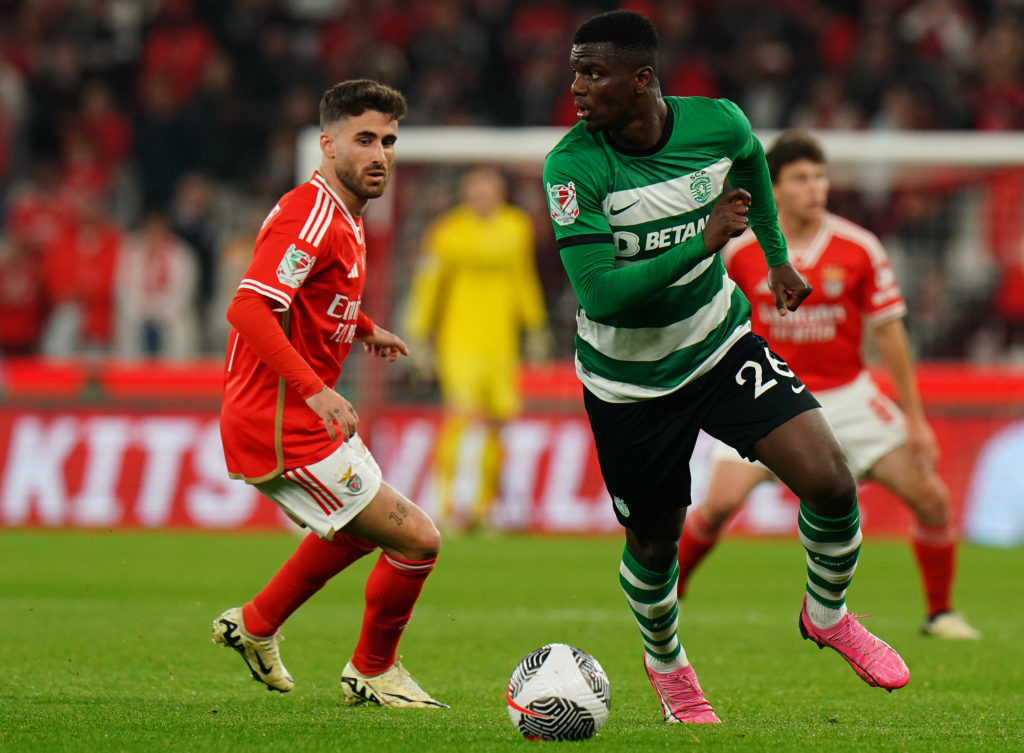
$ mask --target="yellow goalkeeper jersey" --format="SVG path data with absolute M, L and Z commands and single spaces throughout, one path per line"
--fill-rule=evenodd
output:
M 496 363 L 514 363 L 518 362 L 520 334 L 525 330 L 538 330 L 546 324 L 546 313 L 534 258 L 533 228 L 527 213 L 506 203 L 487 217 L 480 216 L 464 205 L 459 205 L 440 216 L 430 227 L 425 237 L 420 262 L 411 290 L 406 333 L 414 340 L 434 339 L 439 360 L 472 356 L 491 359 Z

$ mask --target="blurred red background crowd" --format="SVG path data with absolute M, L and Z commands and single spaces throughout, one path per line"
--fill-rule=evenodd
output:
M 410 100 L 409 125 L 570 126 L 574 121 L 567 56 L 573 29 L 596 12 L 626 6 L 654 18 L 661 38 L 660 70 L 664 93 L 728 97 L 741 105 L 756 129 L 1011 130 L 1024 129 L 1024 4 L 1010 0 L 639 0 L 619 3 L 543 0 L 0 0 L 0 354 L 61 356 L 84 353 L 181 357 L 220 352 L 225 335 L 223 311 L 250 252 L 255 229 L 276 198 L 294 185 L 297 133 L 316 121 L 321 91 L 337 80 L 368 76 L 400 88 Z M 956 326 L 977 335 L 980 320 L 1000 322 L 995 352 L 1024 342 L 1024 280 L 1019 237 L 997 236 L 982 243 L 996 270 L 993 281 L 958 303 L 973 313 L 915 340 L 926 357 L 968 357 L 967 346 L 954 346 Z M 957 197 L 941 193 L 892 196 L 875 203 L 840 193 L 844 211 L 881 234 L 904 238 L 908 258 L 924 259 L 911 298 L 926 333 L 931 273 L 941 275 L 946 229 L 939 224 Z M 1024 180 L 1012 171 L 988 185 L 991 227 L 1019 213 Z

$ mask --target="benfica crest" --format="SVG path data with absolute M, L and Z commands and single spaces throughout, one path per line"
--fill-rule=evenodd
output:
M 829 266 L 822 269 L 822 289 L 825 295 L 830 298 L 837 298 L 843 293 L 845 286 L 845 273 L 842 267 Z
M 547 191 L 549 199 L 550 215 L 553 221 L 560 226 L 572 224 L 579 215 L 579 210 L 575 185 L 571 180 L 567 185 L 559 184 L 547 184 Z
M 285 251 L 276 273 L 280 282 L 292 288 L 299 288 L 308 275 L 316 258 L 297 248 L 294 243 Z
M 346 484 L 347 487 L 352 493 L 357 494 L 361 491 L 363 486 L 361 478 L 358 474 L 354 474 L 348 481 Z

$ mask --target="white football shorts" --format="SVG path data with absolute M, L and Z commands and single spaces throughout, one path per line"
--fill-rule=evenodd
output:
M 814 393 L 834 430 L 855 476 L 859 480 L 866 478 L 871 468 L 884 456 L 907 442 L 905 418 L 900 407 L 882 393 L 867 371 L 863 371 L 852 381 L 839 387 Z M 712 462 L 719 460 L 750 463 L 732 448 L 717 441 L 711 453 Z
M 376 497 L 382 482 L 382 476 L 379 466 L 359 436 L 355 434 L 326 458 L 310 465 L 288 470 L 271 480 L 255 485 L 259 491 L 279 505 L 290 518 L 300 525 L 305 526 L 325 540 L 329 540 Z

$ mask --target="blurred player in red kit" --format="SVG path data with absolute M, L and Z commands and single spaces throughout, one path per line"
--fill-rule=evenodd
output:
M 924 585 L 927 609 L 923 632 L 942 638 L 972 639 L 981 635 L 950 605 L 957 534 L 951 519 L 948 492 L 935 470 L 939 455 L 935 437 L 926 420 L 916 386 L 912 360 L 902 319 L 907 310 L 883 246 L 872 233 L 825 210 L 829 186 L 823 150 L 815 140 L 801 131 L 784 132 L 766 154 L 781 229 L 789 247 L 791 261 L 817 292 L 809 302 L 785 318 L 777 317 L 774 302 L 764 282 L 767 271 L 758 241 L 749 231 L 726 246 L 722 253 L 729 274 L 751 302 L 753 327 L 792 368 L 820 402 L 839 439 L 855 476 L 874 479 L 898 495 L 914 515 L 912 543 Z M 727 522 L 758 483 L 774 478 L 765 466 L 745 459 L 723 444 L 712 453 L 713 465 L 706 498 L 687 521 L 680 543 L 678 593 L 682 595 L 692 572 L 717 541 Z M 899 407 L 883 394 L 865 369 L 861 348 L 865 325 L 894 384 Z
M 438 554 L 441 536 L 425 512 L 382 480 L 378 465 L 357 434 L 358 417 L 351 403 L 333 389 L 354 340 L 368 352 L 392 362 L 409 351 L 402 339 L 375 324 L 360 308 L 366 273 L 365 237 L 361 216 L 369 199 L 382 196 L 391 175 L 399 122 L 408 109 L 401 93 L 369 80 L 339 82 L 324 94 L 320 104 L 321 164 L 310 180 L 284 195 L 268 214 L 256 239 L 254 256 L 226 313 L 232 327 L 227 346 L 221 431 L 229 474 L 255 486 L 310 532 L 265 588 L 243 606 L 228 609 L 213 621 L 213 640 L 241 653 L 253 676 L 274 691 L 289 692 L 294 682 L 278 656 L 278 629 L 293 612 L 341 570 L 379 546 L 382 551 L 366 582 L 363 626 L 353 654 L 340 675 L 345 703 L 371 702 L 394 707 L 445 708 L 423 691 L 396 659 L 398 642 Z

